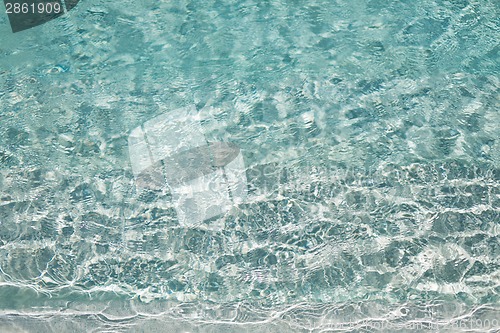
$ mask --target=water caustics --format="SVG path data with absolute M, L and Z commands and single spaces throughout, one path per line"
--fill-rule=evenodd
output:
M 0 12 L 0 333 L 105 332 L 316 332 L 497 332 L 499 324 L 500 220 L 500 46 L 500 1 L 458 0 L 384 1 L 380 0 L 240 1 L 75 0 L 37 1 L 64 5 L 65 14 L 18 22 L 19 17 Z

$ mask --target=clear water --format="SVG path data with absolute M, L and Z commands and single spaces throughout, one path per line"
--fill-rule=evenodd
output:
M 41 26 L 13 35 L 5 15 L 0 15 L 0 332 L 319 332 L 498 331 L 500 316 L 500 2 L 487 0 L 353 1 L 110 1 L 83 0 L 72 12 Z M 167 190 L 138 190 L 131 167 L 127 138 L 133 129 L 162 113 L 195 105 L 208 141 L 226 141 L 239 145 L 247 167 L 248 200 L 222 216 L 192 227 L 180 224 Z

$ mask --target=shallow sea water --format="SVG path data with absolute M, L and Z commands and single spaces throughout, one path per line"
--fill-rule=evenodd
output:
M 500 325 L 500 2 L 486 0 L 354 1 L 106 1 L 82 0 L 73 11 L 44 25 L 13 35 L 5 15 L 0 15 L 0 332 L 496 332 Z M 194 105 L 207 142 L 229 141 L 240 147 L 246 167 L 248 199 L 223 215 L 193 226 L 180 223 L 168 189 L 137 188 L 131 166 L 128 143 L 129 132 L 156 116 Z

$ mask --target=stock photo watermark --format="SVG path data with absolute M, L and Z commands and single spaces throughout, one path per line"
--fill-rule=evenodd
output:
M 247 194 L 247 183 L 244 160 L 240 148 L 235 144 L 227 142 L 207 142 L 200 123 L 196 116 L 196 110 L 192 107 L 186 107 L 162 114 L 133 129 L 128 138 L 130 162 L 138 191 L 145 190 L 159 190 L 168 189 L 172 196 L 172 201 L 181 224 L 186 225 L 200 224 L 204 221 L 225 213 L 238 204 L 245 202 Z
M 20 32 L 35 27 L 53 20 L 59 17 L 75 7 L 80 0 L 4 0 L 5 12 L 8 16 L 11 28 L 13 33 Z
M 419 313 L 415 315 L 411 309 L 404 307 L 399 310 L 401 317 L 399 321 L 391 320 L 358 319 L 348 317 L 341 322 L 330 323 L 325 326 L 329 329 L 347 329 L 351 330 L 356 329 L 367 329 L 379 331 L 389 331 L 396 332 L 402 330 L 409 330 L 430 331 L 434 332 L 442 329 L 455 331 L 472 330 L 484 332 L 500 328 L 500 321 L 495 318 L 479 318 L 471 316 L 470 317 L 464 316 L 458 313 L 449 313 L 446 317 L 434 308 L 416 311 Z M 400 320 L 407 317 L 407 320 Z

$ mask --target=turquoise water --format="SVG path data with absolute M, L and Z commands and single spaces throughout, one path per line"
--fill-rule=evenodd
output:
M 82 0 L 72 12 L 43 25 L 13 35 L 5 15 L 0 15 L 0 332 L 361 332 L 458 331 L 496 332 L 500 322 L 500 2 L 487 0 L 427 1 L 125 1 L 117 2 Z M 182 222 L 170 186 L 137 186 L 129 138 L 130 132 L 163 113 L 173 117 L 184 107 L 192 107 L 207 142 L 231 142 L 239 147 L 245 164 L 246 199 L 222 214 L 193 225 Z

